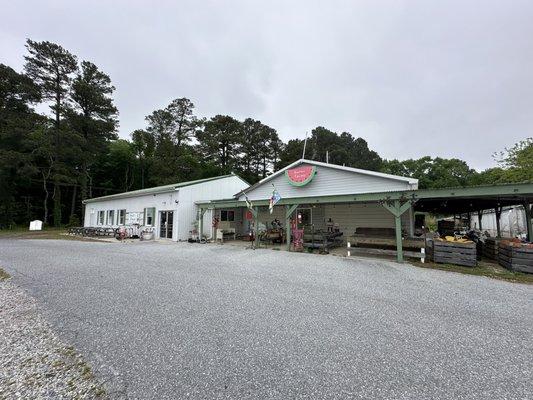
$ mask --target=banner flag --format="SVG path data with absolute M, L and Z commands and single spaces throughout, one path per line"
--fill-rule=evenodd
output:
M 274 189 L 269 203 L 269 208 L 270 214 L 272 214 L 274 206 L 281 200 L 281 197 L 279 193 L 276 189 Z

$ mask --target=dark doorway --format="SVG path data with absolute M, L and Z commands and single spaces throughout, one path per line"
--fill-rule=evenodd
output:
M 172 239 L 173 229 L 173 211 L 160 211 L 160 238 L 165 238 Z

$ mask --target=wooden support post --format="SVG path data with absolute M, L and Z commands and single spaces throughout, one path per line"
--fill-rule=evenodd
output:
M 286 235 L 286 247 L 287 251 L 290 251 L 291 235 L 291 231 L 290 220 L 293 213 L 296 209 L 298 207 L 298 203 L 293 205 L 286 205 L 285 223 Z
M 479 226 L 478 228 L 481 232 L 482 228 L 482 222 L 483 210 L 480 210 L 477 212 L 478 216 L 478 222 Z
M 198 238 L 200 242 L 201 242 L 203 235 L 203 217 L 206 210 L 202 208 L 199 209 L 198 228 Z
M 397 252 L 397 262 L 402 263 L 403 261 L 403 252 L 402 237 L 401 216 L 399 215 L 395 215 L 395 228 Z
M 394 215 L 395 219 L 396 242 L 397 250 L 397 261 L 402 264 L 403 261 L 403 253 L 402 234 L 401 219 L 401 215 L 411 207 L 411 203 L 409 201 L 400 206 L 400 200 L 395 200 L 392 205 L 385 203 L 382 204 L 386 209 Z
M 500 220 L 502 210 L 499 206 L 495 208 L 496 226 L 497 233 L 497 237 L 499 238 L 501 237 Z
M 531 205 L 526 202 L 524 204 L 526 222 L 527 234 L 527 239 L 529 242 L 533 242 L 533 233 L 532 210 L 532 205 Z
M 259 245 L 258 228 L 259 221 L 258 220 L 258 214 L 259 210 L 258 207 L 254 207 L 252 213 L 253 211 L 254 221 L 254 246 L 256 249 Z

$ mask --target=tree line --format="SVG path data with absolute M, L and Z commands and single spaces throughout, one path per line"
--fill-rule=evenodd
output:
M 231 173 L 236 173 L 252 184 L 302 157 L 304 139 L 293 139 L 283 143 L 275 129 L 252 117 L 240 120 L 228 115 L 216 115 L 210 118 L 201 118 L 195 114 L 195 105 L 188 98 L 177 98 L 161 109 L 155 110 L 145 118 L 145 125 L 131 132 L 129 139 L 118 138 L 118 110 L 113 101 L 114 87 L 109 76 L 90 61 L 80 61 L 77 56 L 56 43 L 27 40 L 24 69 L 20 72 L 0 63 L 0 201 L 0 227 L 5 228 L 37 218 L 56 226 L 67 224 L 78 225 L 83 218 L 82 200 L 97 196 Z M 495 156 L 499 166 L 478 173 L 463 160 L 426 157 L 414 160 L 386 160 L 368 146 L 366 141 L 347 132 L 338 133 L 321 126 L 312 130 L 306 142 L 306 158 L 364 169 L 418 178 L 421 188 L 437 188 L 533 180 L 533 141 L 530 137 Z M 43 105 L 49 108 L 49 112 L 37 112 Z

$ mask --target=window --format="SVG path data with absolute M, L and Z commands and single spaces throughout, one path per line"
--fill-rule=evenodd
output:
M 144 211 L 144 225 L 149 226 L 150 226 L 154 225 L 155 213 L 155 208 L 145 208 Z
M 106 225 L 114 225 L 114 210 L 108 210 L 107 213 L 107 218 Z
M 235 215 L 233 210 L 221 210 L 220 219 L 222 221 L 228 221 L 233 222 L 234 220 Z
M 105 211 L 98 211 L 98 217 L 97 224 L 100 225 L 104 225 Z
M 126 210 L 124 209 L 120 209 L 122 210 L 118 210 L 118 225 L 125 225 L 126 214 Z
M 312 212 L 311 208 L 301 208 L 297 209 L 297 219 L 298 225 L 299 227 L 304 226 L 311 225 L 312 223 Z

